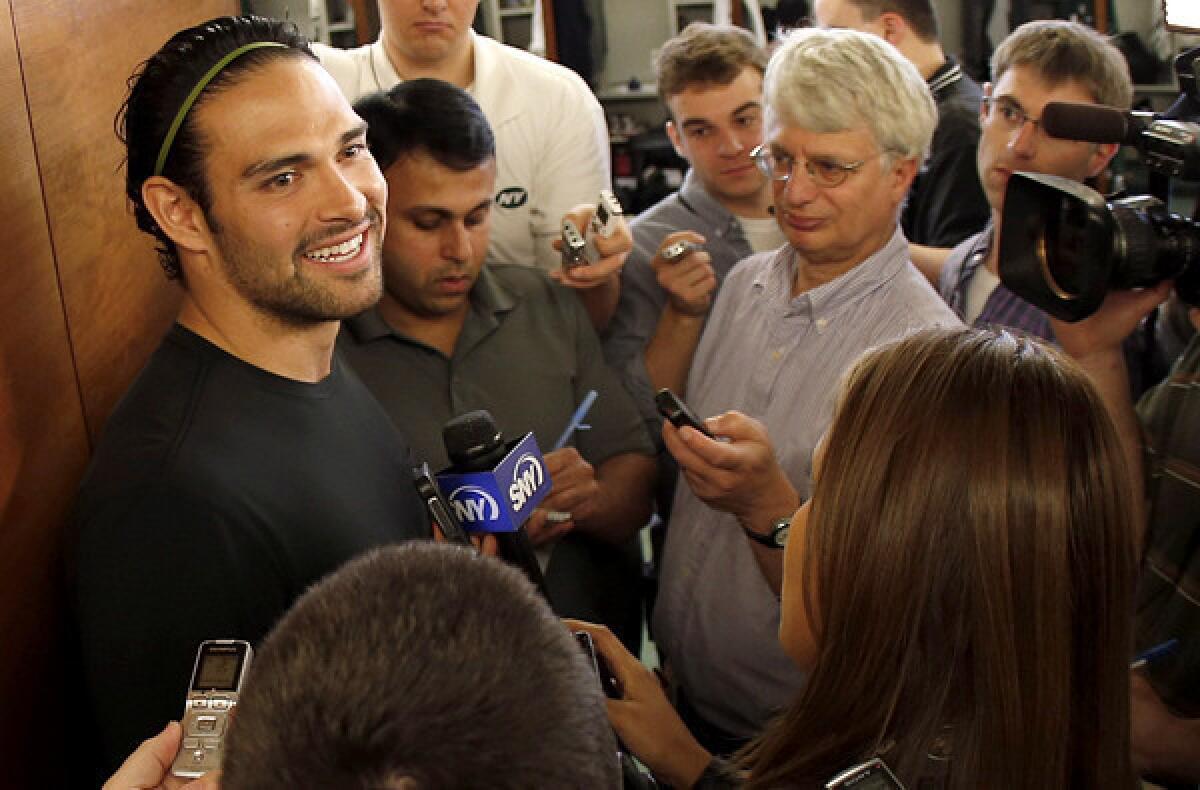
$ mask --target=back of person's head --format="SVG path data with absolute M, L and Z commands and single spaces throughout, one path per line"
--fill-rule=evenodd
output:
M 474 169 L 495 157 L 495 144 L 493 132 L 481 108 L 467 92 L 449 83 L 437 79 L 424 78 L 403 81 L 389 91 L 373 93 L 358 100 L 353 108 L 368 123 L 367 144 L 383 172 L 401 158 L 424 153 L 444 167 L 460 172 Z
M 268 63 L 286 57 L 316 58 L 294 24 L 255 16 L 228 16 L 216 18 L 174 34 L 158 52 L 139 65 L 129 80 L 129 92 L 115 120 L 117 134 L 126 147 L 126 193 L 139 228 L 157 239 L 160 262 L 170 279 L 182 276 L 177 248 L 146 208 L 141 186 L 154 175 L 162 175 L 185 190 L 210 220 L 211 196 L 206 176 L 206 141 L 195 123 L 196 110 L 214 95 L 233 86 Z
M 1132 106 L 1133 88 L 1127 63 L 1120 51 L 1103 36 L 1086 25 L 1065 20 L 1035 20 L 1022 25 L 1012 32 L 996 49 L 991 60 L 992 80 L 997 81 L 1013 67 L 1026 67 L 1034 72 L 1051 87 L 1073 80 L 1090 93 L 1096 103 L 1127 109 Z
M 665 42 L 653 58 L 659 95 L 664 102 L 690 88 L 707 89 L 731 84 L 746 68 L 752 68 L 763 74 L 767 65 L 767 55 L 748 31 L 736 26 L 693 22 L 677 35 Z
M 1132 514 L 1122 450 L 1101 400 L 1083 373 L 1061 354 L 1032 340 L 968 329 L 926 330 L 866 354 L 848 373 L 816 477 L 803 548 L 804 608 L 815 632 L 816 657 L 801 698 L 749 755 L 757 787 L 814 783 L 872 755 L 880 755 L 910 788 L 943 774 L 941 786 L 959 788 L 1130 787 L 1128 666 L 1135 557 Z
M 915 67 L 888 43 L 873 35 L 845 29 L 801 28 L 788 33 L 769 62 L 764 81 L 768 126 L 777 122 L 819 133 L 830 133 L 865 127 L 873 136 L 882 151 L 905 159 L 925 157 L 937 122 L 937 108 L 925 82 Z
M 811 25 L 810 8 L 809 0 L 779 0 L 774 7 L 776 23 L 779 29 L 783 32 L 800 27 Z
M 616 749 L 599 685 L 574 639 L 519 571 L 465 549 L 429 543 L 413 543 L 375 551 L 348 564 L 303 595 L 266 638 L 256 656 L 230 733 L 221 784 L 224 790 L 264 788 L 445 788 L 616 787 L 619 783 Z
M 939 37 L 938 19 L 932 0 L 847 0 L 850 4 L 859 8 L 864 20 L 873 21 L 885 13 L 893 13 L 903 18 L 918 37 L 927 42 L 936 41 Z

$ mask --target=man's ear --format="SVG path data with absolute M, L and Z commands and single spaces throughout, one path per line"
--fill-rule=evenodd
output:
M 881 37 L 899 50 L 911 31 L 905 19 L 897 13 L 891 12 L 883 12 L 878 19 L 878 24 L 882 30 Z
M 1096 144 L 1088 163 L 1088 178 L 1094 178 L 1105 170 L 1119 149 L 1119 144 L 1115 143 L 1105 143 L 1103 144 Z
M 199 253 L 207 251 L 212 247 L 212 232 L 202 209 L 186 190 L 163 176 L 152 176 L 142 184 L 141 193 L 144 204 L 166 236 L 179 248 Z
M 688 158 L 682 146 L 682 140 L 680 131 L 673 120 L 668 120 L 665 125 L 665 129 L 668 137 L 677 155 L 686 160 Z
M 907 194 L 919 170 L 920 162 L 919 158 L 898 158 L 891 166 L 890 173 L 891 177 L 887 184 L 889 191 L 898 202 L 902 202 Z

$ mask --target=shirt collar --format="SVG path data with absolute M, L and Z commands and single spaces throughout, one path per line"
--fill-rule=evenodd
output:
M 489 271 L 489 267 L 485 265 L 469 294 L 471 312 L 485 318 L 501 314 L 512 310 L 518 302 L 517 295 L 503 284 Z M 394 330 L 383 318 L 376 307 L 372 307 L 367 310 L 344 321 L 346 328 L 361 345 L 389 336 L 408 339 L 405 335 Z
M 765 296 L 775 294 L 788 306 L 788 310 L 805 312 L 813 319 L 832 317 L 893 280 L 909 263 L 908 244 L 898 224 L 888 242 L 872 255 L 836 279 L 792 298 L 791 292 L 798 263 L 796 250 L 787 244 L 774 254 L 769 264 L 758 273 L 753 284 L 755 291 Z
M 503 91 L 507 80 L 497 72 L 502 69 L 507 73 L 507 66 L 501 59 L 497 47 L 504 46 L 486 37 L 481 37 L 472 29 L 469 33 L 473 56 L 473 70 L 472 80 L 466 91 L 481 105 L 488 107 L 488 119 L 493 129 L 503 122 L 519 114 L 519 102 L 503 101 Z M 370 67 L 376 79 L 376 88 L 386 91 L 402 80 L 388 57 L 381 37 L 369 47 Z
M 987 224 L 968 249 L 962 264 L 960 276 L 960 282 L 968 280 L 973 276 L 975 271 L 983 264 L 995 241 L 995 230 L 993 222 L 990 218 Z
M 930 76 L 927 82 L 931 92 L 936 96 L 959 81 L 963 78 L 963 72 L 961 67 L 952 56 L 946 56 L 944 63 Z
M 679 195 L 682 202 L 708 226 L 712 227 L 717 237 L 738 239 L 744 236 L 743 229 L 737 218 L 713 197 L 707 191 L 699 177 L 695 175 L 694 169 L 689 169 L 679 190 Z
M 471 30 L 469 34 L 473 51 L 473 65 L 474 71 L 472 83 L 467 90 L 484 110 L 490 125 L 494 131 L 503 123 L 521 114 L 524 102 L 516 98 L 511 87 L 521 84 L 518 75 L 512 74 L 509 61 L 503 49 L 505 45 Z M 514 50 L 510 57 L 514 58 L 522 55 L 520 51 Z

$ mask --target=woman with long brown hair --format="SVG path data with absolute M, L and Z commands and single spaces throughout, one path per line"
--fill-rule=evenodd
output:
M 818 787 L 850 765 L 879 756 L 909 788 L 1130 788 L 1134 780 L 1129 758 L 1129 659 L 1136 548 L 1122 452 L 1103 405 L 1082 372 L 1055 350 L 1012 335 L 960 329 L 923 331 L 866 354 L 847 375 L 830 431 L 816 453 L 813 496 L 795 515 L 786 550 L 780 640 L 809 676 L 799 699 L 734 761 L 747 787 Z M 596 638 L 624 685 L 625 699 L 610 702 L 610 714 L 620 735 L 653 770 L 676 786 L 691 786 L 718 767 L 676 721 L 654 678 L 604 633 Z

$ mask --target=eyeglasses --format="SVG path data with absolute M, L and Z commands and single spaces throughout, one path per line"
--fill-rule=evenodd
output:
M 845 163 L 825 158 L 798 160 L 790 156 L 775 156 L 763 143 L 750 152 L 750 156 L 763 174 L 774 181 L 786 183 L 790 180 L 796 164 L 802 161 L 805 170 L 814 184 L 822 188 L 834 188 L 843 184 L 852 173 L 860 169 L 869 159 L 863 159 L 855 162 Z
M 1040 118 L 1035 118 L 1027 114 L 1023 108 L 1016 102 L 1005 97 L 983 97 L 983 104 L 989 120 L 997 121 L 1008 128 L 1010 132 L 1022 129 L 1027 122 L 1033 125 L 1035 132 L 1040 129 Z

